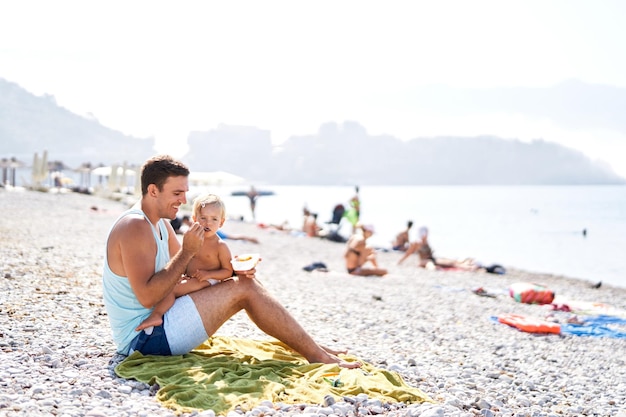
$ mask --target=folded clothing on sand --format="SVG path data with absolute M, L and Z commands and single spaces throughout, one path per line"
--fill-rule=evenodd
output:
M 216 414 L 224 414 L 238 406 L 246 412 L 266 400 L 291 404 L 323 404 L 325 396 L 330 395 L 336 398 L 364 393 L 385 403 L 403 402 L 407 403 L 434 402 L 418 388 L 408 386 L 397 373 L 377 368 L 364 362 L 362 368 L 352 369 L 340 368 L 336 365 L 314 363 L 310 364 L 302 357 L 278 341 L 258 341 L 247 339 L 236 339 L 214 336 L 188 354 L 179 356 L 143 356 L 138 351 L 129 356 L 114 369 L 121 378 L 135 379 L 150 384 L 157 383 L 160 388 L 156 396 L 159 401 L 178 412 L 189 412 L 212 409 Z M 358 360 L 354 357 L 344 356 L 344 360 Z M 332 373 L 332 382 L 327 376 Z
M 532 333 L 548 333 L 559 334 L 561 331 L 561 327 L 558 323 L 552 322 L 538 318 L 514 314 L 502 314 L 497 317 L 498 322 L 514 327 L 522 331 Z
M 311 264 L 304 267 L 303 268 L 304 271 L 310 272 L 314 270 L 318 270 L 323 272 L 327 272 L 328 271 L 327 267 L 324 263 L 320 262 L 315 262 Z

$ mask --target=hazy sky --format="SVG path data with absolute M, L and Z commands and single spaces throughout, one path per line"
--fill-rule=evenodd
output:
M 434 84 L 462 92 L 468 89 L 525 87 L 548 88 L 570 79 L 626 89 L 626 24 L 626 1 L 527 0 L 523 1 L 362 1 L 136 1 L 0 0 L 0 76 L 36 94 L 54 94 L 58 104 L 80 115 L 91 114 L 106 126 L 139 137 L 155 136 L 159 150 L 181 156 L 186 150 L 186 139 L 190 130 L 212 130 L 222 123 L 270 129 L 274 143 L 280 143 L 292 135 L 314 134 L 325 122 L 357 121 L 371 134 L 387 134 L 406 139 L 423 136 L 488 134 L 525 140 L 540 138 L 569 146 L 610 163 L 615 171 L 626 177 L 626 131 L 609 126 L 573 127 L 521 111 L 458 112 L 441 105 L 429 108 L 411 96 Z

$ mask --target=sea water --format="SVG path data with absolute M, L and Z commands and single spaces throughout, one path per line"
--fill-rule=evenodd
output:
M 496 263 L 509 267 L 535 272 L 563 275 L 596 283 L 600 281 L 626 288 L 626 186 L 361 186 L 359 192 L 361 204 L 361 222 L 375 226 L 375 234 L 370 240 L 373 245 L 382 248 L 390 248 L 393 237 L 405 228 L 408 219 L 414 222 L 412 239 L 416 239 L 417 229 L 421 226 L 428 226 L 429 240 L 436 256 L 459 258 L 471 257 L 486 265 Z M 340 203 L 349 208 L 349 199 L 355 195 L 355 187 L 331 186 L 256 186 L 261 190 L 273 191 L 275 195 L 258 197 L 256 208 L 256 222 L 278 225 L 286 223 L 294 229 L 301 229 L 303 220 L 302 210 L 304 206 L 318 215 L 318 223 L 322 225 L 331 219 L 333 208 Z M 232 190 L 247 191 L 246 186 L 234 187 L 215 187 L 208 190 L 220 194 L 225 200 L 229 214 L 252 221 L 248 198 L 229 196 Z M 352 226 L 344 223 L 339 232 L 348 236 Z
M 370 240 L 374 246 L 390 249 L 392 238 L 406 227 L 407 220 L 413 220 L 412 239 L 416 239 L 417 229 L 421 226 L 429 227 L 429 240 L 436 256 L 452 258 L 473 258 L 484 264 L 496 263 L 509 267 L 535 272 L 563 275 L 596 283 L 600 281 L 626 288 L 626 186 L 608 186 L 361 186 L 359 190 L 361 205 L 361 222 L 375 226 L 375 233 Z M 275 195 L 259 197 L 256 206 L 256 222 L 279 225 L 286 222 L 292 228 L 301 230 L 303 221 L 302 210 L 305 206 L 318 215 L 318 222 L 321 226 L 332 218 L 332 210 L 338 203 L 348 207 L 350 198 L 356 194 L 354 186 L 257 186 L 259 190 L 273 191 Z M 252 221 L 248 198 L 230 196 L 231 191 L 248 191 L 249 185 L 195 188 L 189 191 L 190 199 L 202 191 L 213 192 L 223 197 L 230 215 Z M 30 170 L 22 169 L 17 172 L 18 185 L 28 184 Z M 343 224 L 339 231 L 345 236 L 350 235 L 351 225 Z M 93 185 L 102 179 L 94 179 Z

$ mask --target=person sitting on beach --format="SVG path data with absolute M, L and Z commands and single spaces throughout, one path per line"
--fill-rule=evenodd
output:
M 219 284 L 222 280 L 229 279 L 233 276 L 233 269 L 230 261 L 232 257 L 229 247 L 217 234 L 219 228 L 223 226 L 226 218 L 225 213 L 225 205 L 218 195 L 210 194 L 198 196 L 194 201 L 192 218 L 194 222 L 198 222 L 204 229 L 204 237 L 202 245 L 197 253 L 188 264 L 184 277 L 189 283 L 185 286 L 178 286 L 161 301 L 155 307 L 152 312 L 135 330 L 139 331 L 154 326 L 160 326 L 163 322 L 162 318 L 166 311 L 170 309 L 174 303 L 176 298 L 191 292 L 212 285 Z
M 375 229 L 370 225 L 359 225 L 358 228 L 363 232 L 354 234 L 348 239 L 344 256 L 348 273 L 352 275 L 367 276 L 383 276 L 387 274 L 387 270 L 378 266 L 375 249 L 367 245 L 367 239 L 373 235 Z M 366 263 L 370 263 L 373 267 L 364 267 Z
M 184 234 L 188 230 L 192 223 L 189 215 L 185 215 L 181 218 L 178 218 L 171 221 L 172 226 L 177 234 Z M 248 236 L 244 235 L 227 233 L 219 229 L 216 233 L 221 239 L 226 240 L 226 239 L 235 240 L 246 241 L 252 243 L 258 244 L 259 240 L 253 236 Z
M 189 215 L 185 215 L 181 218 L 177 217 L 169 222 L 171 223 L 171 224 L 176 234 L 183 234 L 188 230 L 191 225 L 191 220 Z
M 309 213 L 305 220 L 303 227 L 303 232 L 309 237 L 318 237 L 320 232 L 321 228 L 317 223 L 318 213 Z
M 256 212 L 255 214 L 256 203 L 258 199 L 259 195 L 254 186 L 251 186 L 249 191 L 245 194 L 249 198 L 250 208 L 253 221 L 254 220 L 256 220 Z
M 305 231 L 307 222 L 309 217 L 311 214 L 310 210 L 305 205 L 303 208 L 303 223 L 302 230 Z
M 348 362 L 336 356 L 340 352 L 326 348 L 317 343 L 295 319 L 261 284 L 255 277 L 256 269 L 235 272 L 237 276 L 218 284 L 193 291 L 175 290 L 180 293 L 188 293 L 175 299 L 173 306 L 164 314 L 162 324 L 137 331 L 137 326 L 150 315 L 152 309 L 178 286 L 190 286 L 191 280 L 181 281 L 183 274 L 190 269 L 190 263 L 202 247 L 206 231 L 204 226 L 197 222 L 193 223 L 180 242 L 168 220 L 174 219 L 181 205 L 187 203 L 186 194 L 189 190 L 189 169 L 181 162 L 166 155 L 154 157 L 145 162 L 141 170 L 141 200 L 120 216 L 111 229 L 107 239 L 102 282 L 104 303 L 118 353 L 125 355 L 138 351 L 145 355 L 179 355 L 187 353 L 213 335 L 223 324 L 239 311 L 245 310 L 252 321 L 267 334 L 283 342 L 312 363 L 336 364 L 342 367 L 353 368 L 361 366 L 360 362 Z
M 398 251 L 403 251 L 403 252 L 407 250 L 410 244 L 409 233 L 413 225 L 413 221 L 408 220 L 406 229 L 401 232 L 397 234 L 395 239 L 392 243 L 392 249 Z
M 296 231 L 300 233 L 302 233 L 302 231 L 297 229 L 298 228 L 292 228 L 287 220 L 280 224 L 269 224 L 263 223 L 261 222 L 257 224 L 258 227 L 262 229 L 273 230 L 290 233 Z
M 425 227 L 421 227 L 418 231 L 418 235 L 419 241 L 410 243 L 408 248 L 404 254 L 399 260 L 398 265 L 402 263 L 407 258 L 414 253 L 418 253 L 418 266 L 427 269 L 443 269 L 450 268 L 474 271 L 480 269 L 480 265 L 475 263 L 473 259 L 469 258 L 458 260 L 443 258 L 435 258 L 434 253 L 428 242 L 428 229 Z
M 259 242 L 258 238 L 257 238 L 253 236 L 249 236 L 237 234 L 226 233 L 221 230 L 217 230 L 217 235 L 222 239 L 227 240 L 225 239 L 234 240 L 246 241 L 248 242 L 258 244 Z

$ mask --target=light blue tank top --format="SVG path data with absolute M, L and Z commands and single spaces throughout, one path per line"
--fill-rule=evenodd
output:
M 130 285 L 128 278 L 117 275 L 112 272 L 108 264 L 107 254 L 105 249 L 103 276 L 103 290 L 104 302 L 117 348 L 118 353 L 128 355 L 130 342 L 140 333 L 134 330 L 143 320 L 149 316 L 151 310 L 142 306 L 137 299 Z M 157 253 L 155 261 L 155 272 L 162 270 L 170 260 L 168 240 L 169 235 L 164 219 L 160 219 L 158 223 L 159 233 L 151 226 L 157 246 Z M 135 214 L 142 215 L 150 223 L 148 218 L 142 210 L 136 208 L 132 208 L 121 215 L 114 224 L 127 215 Z

